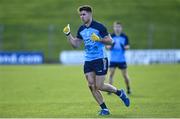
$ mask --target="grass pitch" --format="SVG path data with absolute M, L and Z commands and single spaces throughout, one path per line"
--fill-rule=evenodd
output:
M 86 81 L 83 75 L 82 66 L 73 66 L 51 65 L 25 66 L 0 66 L 0 117 L 49 117 L 102 117 L 97 115 L 97 111 L 100 110 L 95 101 L 92 97 L 87 85 Z M 132 90 L 132 95 L 130 95 L 131 102 L 131 106 L 128 108 L 126 108 L 116 95 L 112 95 L 110 96 L 105 93 L 102 93 L 111 112 L 111 115 L 106 117 L 175 117 L 180 117 L 180 73 L 180 65 L 151 65 L 149 66 L 129 66 L 129 74 L 131 78 Z M 115 77 L 115 81 L 114 85 L 120 88 L 124 88 L 125 84 L 119 71 L 117 70 Z

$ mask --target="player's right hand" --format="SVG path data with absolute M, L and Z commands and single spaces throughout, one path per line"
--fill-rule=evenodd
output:
M 63 31 L 66 35 L 67 37 L 70 33 L 70 25 L 68 23 L 68 25 L 64 27 Z

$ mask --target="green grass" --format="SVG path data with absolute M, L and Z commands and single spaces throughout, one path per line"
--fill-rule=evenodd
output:
M 22 66 L 13 65 L 15 66 L 0 66 L 0 117 L 59 117 L 101 117 L 97 116 L 98 106 L 92 97 L 90 93 L 83 75 L 82 66 L 74 66 L 52 65 L 23 66 Z M 132 86 L 133 92 L 131 96 L 131 106 L 127 109 L 122 103 L 115 95 L 109 96 L 105 93 L 103 93 L 107 104 L 111 112 L 111 115 L 106 117 L 180 117 L 180 94 L 179 96 L 180 88 L 179 89 L 180 81 L 180 65 L 152 65 L 148 66 L 129 66 L 129 74 L 132 79 Z M 125 87 L 124 83 L 119 71 L 117 71 L 115 77 L 115 84 L 113 85 L 123 88 Z
M 93 6 L 94 10 L 94 18 L 99 21 L 106 25 L 109 31 L 112 32 L 112 23 L 116 20 L 120 20 L 123 24 L 125 32 L 127 33 L 130 39 L 131 47 L 134 49 L 148 49 L 148 42 L 150 26 L 153 25 L 154 29 L 152 34 L 153 44 L 152 48 L 158 48 L 162 49 L 171 48 L 180 48 L 180 40 L 178 40 L 180 37 L 180 13 L 179 15 L 180 7 L 180 0 L 113 0 L 49 0 L 42 0 L 44 1 L 34 0 L 27 1 L 21 0 L 0 0 L 0 26 L 2 25 L 4 26 L 4 30 L 2 34 L 3 40 L 2 39 L 0 50 L 11 51 L 20 51 L 24 50 L 29 51 L 41 51 L 45 53 L 46 62 L 49 58 L 50 59 L 58 61 L 59 52 L 63 50 L 70 50 L 71 48 L 62 32 L 63 27 L 67 24 L 71 24 L 72 34 L 76 34 L 78 28 L 81 22 L 77 13 L 77 9 L 80 5 L 87 4 Z M 51 41 L 49 41 L 49 33 L 48 29 L 49 25 L 53 25 L 54 29 L 52 32 L 52 37 Z M 49 45 L 48 46 L 48 42 L 51 42 Z

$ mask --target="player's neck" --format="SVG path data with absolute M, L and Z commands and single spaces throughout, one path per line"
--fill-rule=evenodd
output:
M 92 17 L 86 24 L 85 22 L 85 26 L 88 27 L 91 25 L 92 19 Z
M 116 36 L 120 36 L 122 34 L 120 33 L 115 33 Z

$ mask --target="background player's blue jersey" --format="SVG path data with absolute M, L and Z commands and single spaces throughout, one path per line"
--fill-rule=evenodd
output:
M 110 62 L 126 62 L 125 53 L 125 51 L 124 46 L 129 45 L 128 37 L 123 33 L 121 33 L 120 36 L 115 36 L 117 35 L 113 34 L 111 36 L 114 42 L 114 44 L 110 50 Z
M 102 24 L 95 21 L 92 21 L 90 26 L 88 27 L 87 27 L 84 25 L 80 26 L 80 27 L 77 33 L 77 38 L 82 39 L 84 41 L 85 53 L 85 61 L 91 61 L 93 60 L 107 57 L 105 49 L 105 45 L 99 42 L 94 42 L 96 41 L 91 40 L 91 36 L 93 32 L 94 33 L 100 37 L 101 38 L 103 38 L 108 35 L 107 29 Z

